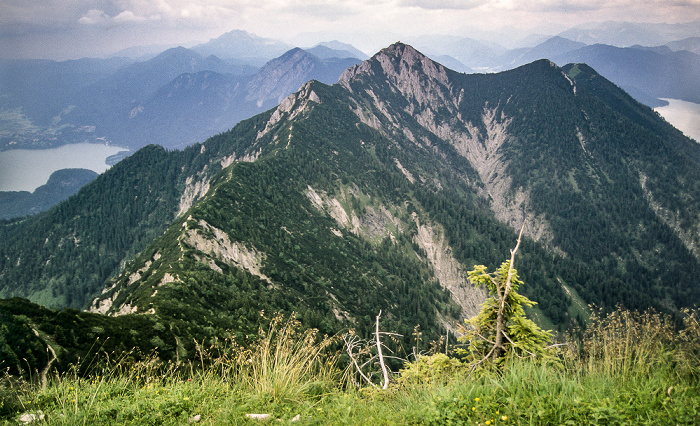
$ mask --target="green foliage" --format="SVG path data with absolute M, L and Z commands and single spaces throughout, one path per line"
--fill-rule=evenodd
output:
M 463 333 L 459 340 L 468 344 L 468 349 L 457 349 L 465 357 L 467 362 L 476 365 L 493 356 L 497 365 L 501 365 L 506 361 L 518 357 L 534 357 L 539 359 L 552 356 L 546 347 L 551 340 L 551 332 L 542 330 L 531 320 L 525 317 L 524 306 L 532 306 L 536 303 L 517 292 L 522 281 L 518 278 L 516 269 L 510 267 L 510 261 L 505 261 L 495 273 L 489 274 L 485 266 L 477 265 L 474 270 L 469 271 L 469 279 L 477 286 L 485 286 L 488 290 L 488 296 L 479 314 L 465 321 L 466 327 L 460 328 Z M 502 329 L 503 335 L 499 338 Z M 499 342 L 503 347 L 498 347 Z
M 478 262 L 495 269 L 514 234 L 512 228 L 496 219 L 479 173 L 455 141 L 437 134 L 461 135 L 488 145 L 493 130 L 484 122 L 484 112 L 493 110 L 494 121 L 508 133 L 499 151 L 508 197 L 530 194 L 525 207 L 547 231 L 542 244 L 526 240 L 519 269 L 529 281 L 516 305 L 525 306 L 531 299 L 560 332 L 575 322 L 584 323 L 587 303 L 596 303 L 608 310 L 620 303 L 629 308 L 655 308 L 675 313 L 698 302 L 700 263 L 690 250 L 699 205 L 698 148 L 587 67 L 561 69 L 544 60 L 500 74 L 464 75 L 446 71 L 447 84 L 426 73 L 416 76 L 429 93 L 408 93 L 378 60 L 371 60 L 366 72 L 346 84 L 328 86 L 312 81 L 313 100 L 299 95 L 290 110 L 268 111 L 198 145 L 172 153 L 151 145 L 119 163 L 67 202 L 40 216 L 0 223 L 0 297 L 23 296 L 46 305 L 82 308 L 97 295 L 114 309 L 136 310 L 140 315 L 103 319 L 68 311 L 7 317 L 5 337 L 19 330 L 13 341 L 30 352 L 41 366 L 44 347 L 26 333 L 33 325 L 70 353 L 87 354 L 97 338 L 111 350 L 124 351 L 136 346 L 145 354 L 157 347 L 162 358 L 193 360 L 197 354 L 196 344 L 209 345 L 231 333 L 240 344 L 250 343 L 261 323 L 259 311 L 295 313 L 304 325 L 329 335 L 351 325 L 362 337 L 371 334 L 373 316 L 380 310 L 387 313 L 384 327 L 404 336 L 394 347 L 399 351 L 408 346 L 413 326 L 420 324 L 427 342 L 446 333 L 442 320 L 459 319 L 462 313 L 438 279 L 426 252 L 417 241 L 418 223 L 431 226 L 444 239 L 446 251 L 464 266 Z M 531 321 L 509 312 L 508 336 L 526 341 L 536 334 Z M 211 189 L 185 213 L 176 218 L 185 188 L 206 181 Z M 428 61 L 405 61 L 395 56 L 386 66 L 418 72 Z M 247 268 L 230 255 L 242 247 L 254 255 L 255 268 Z M 209 250 L 185 237 L 192 231 L 222 250 Z M 310 187 L 329 204 L 319 207 L 306 196 Z M 541 343 L 539 336 L 520 348 L 522 357 Z M 8 343 L 7 362 L 13 365 L 20 354 Z M 691 240 L 683 241 L 675 229 L 681 229 Z M 330 204 L 344 208 L 334 217 Z M 66 366 L 77 361 L 65 354 Z M 230 162 L 245 157 L 257 160 Z
M 464 364 L 458 360 L 441 353 L 437 353 L 439 354 L 420 356 L 416 361 L 405 364 L 404 368 L 400 370 L 400 375 L 396 382 L 400 386 L 405 386 L 410 388 L 412 386 L 445 381 L 461 372 L 465 371 Z
M 231 342 L 222 342 L 219 352 L 200 347 L 201 364 L 192 363 L 181 369 L 174 363 L 159 363 L 151 358 L 135 363 L 120 362 L 82 378 L 71 372 L 53 376 L 45 388 L 4 377 L 0 382 L 0 424 L 16 424 L 22 414 L 43 414 L 47 423 L 60 425 L 85 424 L 123 425 L 134 424 L 186 424 L 199 416 L 199 422 L 218 424 L 246 424 L 254 422 L 247 414 L 269 414 L 271 421 L 299 424 L 427 424 L 431 425 L 568 424 L 618 425 L 697 424 L 700 420 L 697 404 L 700 393 L 697 376 L 682 373 L 685 354 L 699 351 L 699 341 L 680 337 L 695 334 L 697 330 L 692 319 L 680 329 L 668 328 L 662 315 L 651 313 L 641 314 L 619 311 L 614 314 L 597 318 L 581 347 L 572 344 L 562 355 L 563 362 L 555 365 L 535 361 L 529 358 L 515 360 L 496 372 L 484 369 L 470 372 L 443 355 L 426 356 L 404 368 L 405 377 L 387 390 L 357 390 L 343 386 L 336 355 L 322 340 L 304 339 L 308 335 L 294 322 L 281 321 L 271 328 L 262 328 L 254 339 L 257 343 L 245 349 Z M 648 347 L 655 340 L 663 342 L 659 350 L 635 352 L 623 341 L 612 336 L 641 338 L 640 347 Z M 299 351 L 313 354 L 297 366 L 274 360 L 300 360 L 306 356 Z M 256 371 L 266 370 L 271 381 L 261 380 Z M 627 369 L 609 368 L 612 364 L 633 366 Z M 687 312 L 686 317 L 697 319 L 697 312 Z M 632 367 L 641 361 L 641 368 Z
M 107 279 L 117 274 L 127 261 L 143 250 L 159 236 L 175 218 L 188 179 L 204 179 L 212 176 L 221 170 L 221 159 L 235 152 L 242 152 L 250 142 L 250 133 L 266 115 L 261 115 L 239 125 L 237 133 L 229 132 L 210 138 L 205 149 L 199 143 L 182 151 L 168 152 L 161 147 L 147 146 L 112 167 L 65 202 L 43 213 L 19 220 L 0 222 L 0 297 L 23 297 L 50 307 L 64 307 L 83 308 L 92 298 L 100 293 Z
M 118 359 L 128 362 L 141 361 L 156 352 L 163 361 L 176 360 L 177 341 L 173 331 L 158 326 L 154 317 L 131 315 L 112 317 L 69 309 L 63 310 L 51 310 L 32 303 L 25 299 L 13 298 L 0 301 L 0 342 L 5 348 L 0 354 L 0 369 L 14 375 L 37 381 L 39 375 L 49 360 L 48 344 L 54 348 L 57 358 L 52 365 L 52 371 L 65 372 L 75 369 L 75 375 L 84 376 L 99 371 L 111 359 Z

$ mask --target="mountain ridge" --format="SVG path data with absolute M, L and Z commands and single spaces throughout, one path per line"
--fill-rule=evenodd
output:
M 396 43 L 343 73 L 337 85 L 310 81 L 275 107 L 199 145 L 170 153 L 151 147 L 116 165 L 72 200 L 70 219 L 87 214 L 79 205 L 99 195 L 112 179 L 128 179 L 122 193 L 110 196 L 117 206 L 102 219 L 101 232 L 120 234 L 107 217 L 121 218 L 121 200 L 141 199 L 131 218 L 117 221 L 126 231 L 148 217 L 153 227 L 129 232 L 150 232 L 137 246 L 125 236 L 117 238 L 128 245 L 110 249 L 111 266 L 102 268 L 103 293 L 89 303 L 93 311 L 113 314 L 150 314 L 172 323 L 182 336 L 215 338 L 222 329 L 246 331 L 260 310 L 296 311 L 305 324 L 329 332 L 351 326 L 367 334 L 378 309 L 384 310 L 391 329 L 408 336 L 417 323 L 432 336 L 441 335 L 478 308 L 479 296 L 463 277 L 475 262 L 497 267 L 524 221 L 529 236 L 523 245 L 518 271 L 528 285 L 522 289 L 541 305 L 538 312 L 562 329 L 582 320 L 568 293 L 579 293 L 584 302 L 613 307 L 617 302 L 634 309 L 652 307 L 670 312 L 698 302 L 697 288 L 677 284 L 692 282 L 700 262 L 693 250 L 698 208 L 697 146 L 589 67 L 575 65 L 562 68 L 545 59 L 503 73 L 466 75 L 444 68 L 408 45 Z M 91 246 L 96 260 L 103 249 L 87 235 L 75 235 L 76 225 L 51 224 L 51 214 L 2 227 L 3 237 L 29 245 L 32 233 L 49 236 L 36 244 L 45 252 L 24 255 L 55 265 L 62 250 L 82 252 Z M 0 280 L 18 276 L 12 265 L 25 264 L 16 248 L 0 248 Z M 66 286 L 47 274 L 41 282 L 25 271 L 24 287 L 66 295 Z M 52 230 L 32 228 L 43 219 Z M 99 290 L 99 278 L 89 290 L 94 296 Z M 77 268 L 70 284 L 78 283 L 80 272 Z M 134 259 L 123 267 L 127 252 Z M 145 169 L 153 176 L 137 178 Z

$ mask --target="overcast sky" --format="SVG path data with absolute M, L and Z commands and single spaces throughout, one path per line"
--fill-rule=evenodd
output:
M 554 34 L 558 30 L 589 22 L 601 22 L 611 20 L 634 22 L 675 23 L 700 20 L 700 0 L 9 0 L 1 0 L 0 5 L 0 57 L 23 57 L 61 59 L 108 55 L 130 46 L 156 44 L 175 44 L 190 45 L 208 40 L 235 29 L 305 47 L 321 41 L 338 40 L 351 43 L 369 55 L 397 40 L 403 41 L 422 34 L 442 34 L 474 37 L 481 31 L 493 31 L 508 26 L 528 31 L 534 28 L 540 33 Z

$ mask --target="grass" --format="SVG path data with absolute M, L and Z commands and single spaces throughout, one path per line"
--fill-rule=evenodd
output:
M 45 388 L 5 377 L 1 390 L 0 421 L 15 425 L 23 414 L 43 415 L 43 422 L 56 425 L 113 424 L 165 425 L 170 424 L 334 424 L 357 425 L 375 424 L 480 425 L 598 424 L 613 425 L 642 424 L 700 424 L 700 375 L 700 329 L 697 312 L 688 312 L 680 332 L 663 316 L 649 312 L 640 314 L 619 310 L 607 316 L 596 314 L 580 343 L 560 350 L 558 362 L 544 363 L 529 359 L 516 360 L 499 372 L 487 369 L 471 372 L 437 355 L 423 358 L 422 365 L 401 376 L 397 376 L 388 390 L 351 387 L 344 372 L 345 364 L 332 349 L 334 341 L 301 329 L 298 323 L 276 318 L 268 329 L 260 330 L 258 341 L 247 349 L 230 344 L 224 353 L 200 349 L 199 365 L 164 365 L 149 361 L 133 365 L 118 361 L 113 366 L 84 379 L 71 374 L 53 377 Z M 247 414 L 269 414 L 269 420 L 253 420 Z

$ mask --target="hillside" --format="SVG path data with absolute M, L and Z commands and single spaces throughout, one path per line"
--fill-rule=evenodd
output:
M 80 188 L 97 177 L 97 173 L 91 170 L 83 169 L 61 169 L 51 174 L 46 184 L 39 187 L 31 193 L 27 191 L 0 191 L 0 219 L 8 219 L 16 217 L 20 217 L 44 211 L 77 193 Z
M 3 224 L 0 237 L 9 243 L 0 248 L 0 283 L 3 297 L 22 296 L 48 305 L 81 307 L 111 315 L 140 314 L 165 322 L 181 341 L 250 333 L 261 311 L 295 311 L 304 324 L 330 333 L 349 326 L 367 335 L 378 310 L 384 311 L 386 328 L 409 337 L 417 324 L 429 339 L 442 335 L 464 317 L 473 315 L 484 296 L 464 278 L 475 263 L 494 267 L 503 261 L 524 222 L 527 236 L 517 268 L 526 284 L 522 291 L 538 303 L 539 319 L 562 329 L 587 315 L 577 306 L 590 302 L 610 309 L 619 303 L 630 309 L 654 308 L 671 313 L 698 304 L 700 181 L 700 147 L 585 64 L 559 67 L 544 59 L 500 74 L 466 75 L 446 69 L 405 44 L 396 43 L 346 71 L 334 86 L 312 81 L 274 108 L 183 152 L 149 147 L 114 166 L 68 201 L 41 216 Z M 178 345 L 178 354 L 193 355 L 185 346 Z

